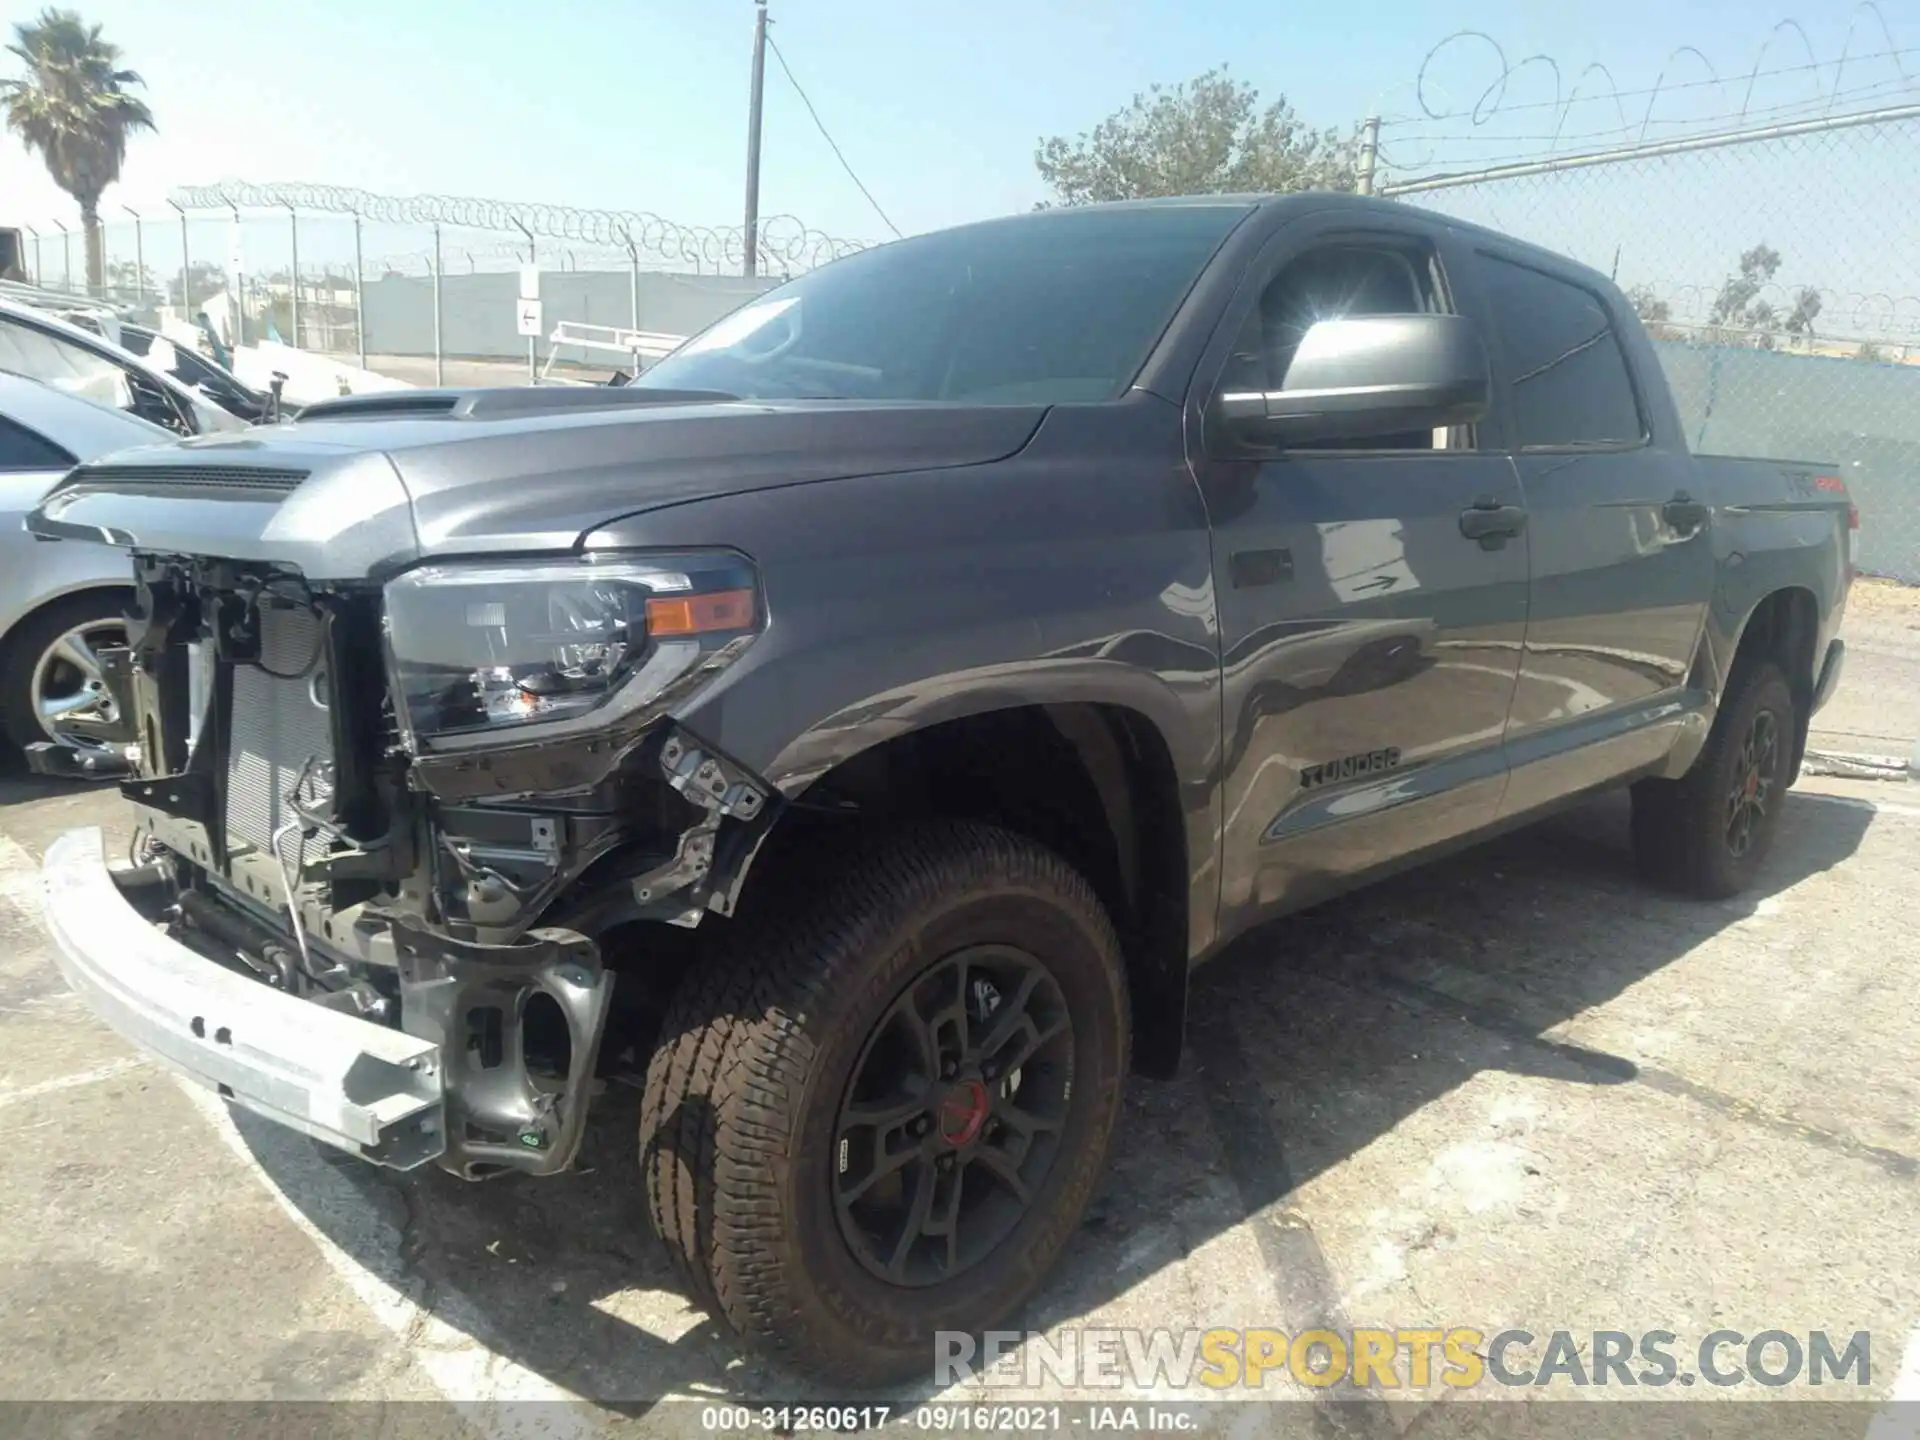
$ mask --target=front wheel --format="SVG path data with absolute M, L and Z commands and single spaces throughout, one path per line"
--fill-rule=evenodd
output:
M 0 723 L 13 744 L 22 749 L 33 743 L 52 741 L 80 749 L 105 749 L 103 743 L 74 728 L 76 722 L 110 723 L 119 717 L 99 661 L 99 649 L 127 644 L 124 597 L 105 591 L 76 594 L 46 606 L 20 622 L 10 637 L 5 675 L 0 678 Z
M 1128 1019 L 1123 961 L 1111 923 L 1086 881 L 1053 853 L 1008 832 L 976 824 L 928 826 L 847 855 L 828 885 L 744 920 L 730 952 L 696 968 L 676 997 L 648 1071 L 640 1139 L 652 1218 L 698 1297 L 750 1343 L 822 1378 L 866 1385 L 930 1373 L 937 1330 L 979 1332 L 1027 1299 L 1059 1254 L 1099 1181 L 1126 1071 Z
M 1647 780 L 1633 786 L 1632 833 L 1636 858 L 1643 877 L 1664 887 L 1710 899 L 1727 898 L 1747 888 L 1767 854 L 1779 825 L 1791 770 L 1796 721 L 1792 690 L 1776 663 L 1737 667 L 1706 745 L 1682 780 Z

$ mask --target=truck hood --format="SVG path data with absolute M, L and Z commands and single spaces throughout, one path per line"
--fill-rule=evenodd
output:
M 703 498 L 859 476 L 931 471 L 990 462 L 1014 454 L 1030 440 L 1046 410 L 1041 406 L 966 406 L 834 401 L 647 403 L 629 393 L 605 409 L 518 414 L 500 397 L 464 407 L 445 392 L 412 392 L 389 417 L 342 415 L 120 452 L 76 469 L 49 493 L 27 522 L 35 533 L 157 552 L 277 562 L 297 567 L 313 581 L 374 577 L 430 556 L 574 549 L 589 531 L 622 517 Z

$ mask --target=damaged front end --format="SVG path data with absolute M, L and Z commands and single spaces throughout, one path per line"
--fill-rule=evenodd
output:
M 636 919 L 688 925 L 731 904 L 730 881 L 772 820 L 773 792 L 670 719 L 674 703 L 734 663 L 765 617 L 752 565 L 734 553 L 578 557 L 412 568 L 378 583 L 316 580 L 282 563 L 135 552 L 138 592 L 126 651 L 107 656 L 107 671 L 140 771 L 120 787 L 136 808 L 135 868 L 115 876 L 124 899 L 203 964 L 424 1047 L 393 1060 L 377 1040 L 300 1072 L 338 1071 L 350 1122 L 328 1122 L 329 1096 L 297 1100 L 232 1068 L 244 1022 L 215 1026 L 227 1040 L 189 1033 L 203 1019 L 188 1000 L 156 1006 L 133 1028 L 115 1019 L 115 997 L 174 981 L 116 972 L 108 957 L 77 954 L 54 916 L 69 973 L 115 1027 L 236 1100 L 382 1163 L 406 1166 L 432 1159 L 467 1179 L 504 1171 L 550 1174 L 569 1165 L 580 1145 L 614 984 L 603 937 Z M 387 1112 L 404 1116 L 403 1129 L 381 1130 Z

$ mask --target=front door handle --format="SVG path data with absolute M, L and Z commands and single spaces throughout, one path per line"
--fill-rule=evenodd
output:
M 1683 535 L 1690 535 L 1705 527 L 1711 519 L 1711 506 L 1695 501 L 1683 490 L 1677 492 L 1662 508 L 1662 517 L 1671 528 Z
M 1477 498 L 1471 508 L 1460 513 L 1459 526 L 1464 537 L 1477 540 L 1483 549 L 1491 550 L 1503 547 L 1507 538 L 1519 536 L 1524 529 L 1527 516 L 1525 510 L 1519 506 L 1502 504 L 1492 497 Z

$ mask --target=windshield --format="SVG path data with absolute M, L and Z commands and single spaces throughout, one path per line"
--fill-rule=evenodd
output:
M 148 359 L 189 389 L 204 385 L 224 395 L 248 394 L 247 388 L 227 371 L 191 349 L 166 337 L 138 326 L 122 324 L 122 348 Z M 156 345 L 160 348 L 157 356 L 153 351 Z
M 1242 205 L 1208 204 L 1041 213 L 926 235 L 866 251 L 794 280 L 721 320 L 638 378 L 638 387 L 722 391 L 746 399 L 837 398 L 1031 404 L 1116 399 L 1130 383 L 1175 309 L 1225 236 L 1248 211 Z
M 0 369 L 36 380 L 57 389 L 132 413 L 135 399 L 125 369 L 93 351 L 58 336 L 0 317 Z

